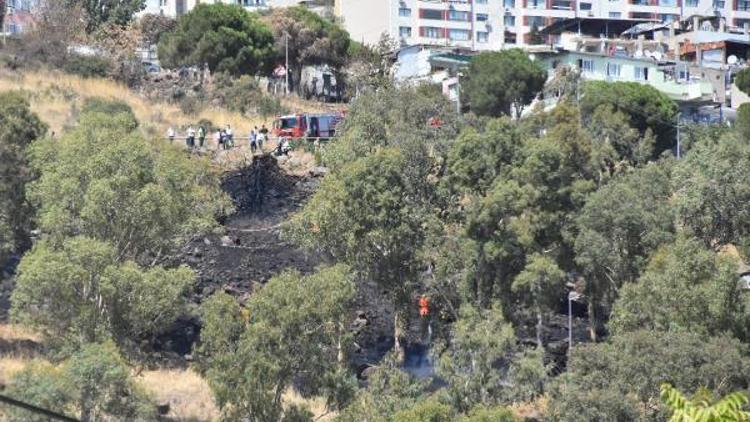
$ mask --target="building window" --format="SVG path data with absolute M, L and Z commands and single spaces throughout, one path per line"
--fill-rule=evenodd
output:
M 648 79 L 648 67 L 634 67 L 634 79 L 636 80 L 647 81 Z
M 620 78 L 621 66 L 620 64 L 612 63 L 607 63 L 606 72 L 607 76 L 609 77 Z
M 723 9 L 725 6 L 725 0 L 713 0 L 713 8 L 716 9 Z
M 740 28 L 750 27 L 750 19 L 736 19 L 734 20 L 735 26 L 736 26 Z
M 420 12 L 420 16 L 422 19 L 433 20 L 444 20 L 444 11 L 440 10 L 430 9 L 421 9 Z
M 515 0 L 504 0 L 503 3 L 504 7 L 510 9 L 515 8 Z
M 750 11 L 750 1 L 746 0 L 739 0 L 737 3 L 737 10 L 740 11 Z
M 504 18 L 504 26 L 509 27 L 514 27 L 515 25 L 515 16 L 509 15 L 505 15 Z
M 399 27 L 399 33 L 400 37 L 405 38 L 410 38 L 412 34 L 412 28 L 410 27 L 406 27 L 403 26 Z
M 440 38 L 444 38 L 444 30 L 443 28 L 431 27 L 425 27 L 421 28 L 422 32 L 422 36 L 426 38 L 433 38 L 435 39 Z
M 584 11 L 588 11 L 592 10 L 592 4 L 590 3 L 580 3 L 579 8 L 580 6 L 580 10 Z
M 527 8 L 532 9 L 536 9 L 545 8 L 546 4 L 546 0 L 528 0 L 527 3 Z
M 452 21 L 457 21 L 466 22 L 470 21 L 470 13 L 466 11 L 449 10 L 448 19 Z
M 665 23 L 673 22 L 677 20 L 679 15 L 669 14 L 661 14 L 660 16 L 660 20 Z
M 631 12 L 631 18 L 634 19 L 653 19 L 653 15 L 651 13 L 645 12 Z
M 404 17 L 411 17 L 411 9 L 409 8 L 401 7 L 403 8 L 399 8 L 399 16 Z
M 489 2 L 486 0 L 476 0 L 476 4 L 486 4 Z
M 484 13 L 477 13 L 476 16 L 476 20 L 482 22 L 490 20 L 488 14 Z
M 530 27 L 535 26 L 540 27 L 544 26 L 545 21 L 544 17 L 540 16 L 529 16 L 527 17 L 528 21 L 528 26 Z
M 551 8 L 557 10 L 572 10 L 572 6 L 571 1 L 567 0 L 553 0 L 551 4 Z
M 621 18 L 621 12 L 609 12 L 609 18 L 612 18 L 617 19 Z
M 658 4 L 659 6 L 668 7 L 675 7 L 678 5 L 677 4 L 676 0 L 658 0 Z
M 578 60 L 579 70 L 580 68 L 583 73 L 593 73 L 594 71 L 594 64 L 593 60 L 589 59 L 580 59 Z
M 477 42 L 480 43 L 487 43 L 488 41 L 488 32 L 477 32 Z
M 468 41 L 470 38 L 470 31 L 462 29 L 450 29 L 449 32 L 449 37 L 451 40 L 458 41 Z
M 686 7 L 698 7 L 698 0 L 685 0 L 685 3 L 684 3 Z

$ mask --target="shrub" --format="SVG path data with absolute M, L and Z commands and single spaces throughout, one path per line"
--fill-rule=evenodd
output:
M 88 78 L 93 77 L 105 77 L 110 73 L 111 67 L 111 63 L 107 58 L 74 54 L 67 57 L 63 65 L 63 71 Z

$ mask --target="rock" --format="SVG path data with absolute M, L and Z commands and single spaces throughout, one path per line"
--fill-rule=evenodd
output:
M 195 247 L 193 251 L 193 256 L 198 257 L 202 257 L 202 252 L 199 248 Z
M 204 241 L 203 239 L 204 244 L 209 245 L 213 244 L 212 243 L 208 238 L 204 238 Z
M 225 235 L 226 236 L 222 236 L 220 240 L 222 246 L 233 246 L 233 242 L 231 238 L 229 236 Z
M 310 176 L 315 177 L 320 177 L 325 176 L 328 172 L 328 168 L 320 166 L 319 167 L 315 167 L 310 170 L 309 172 Z
M 192 360 L 193 362 L 193 358 L 192 354 L 185 354 L 184 357 L 185 361 L 191 362 Z

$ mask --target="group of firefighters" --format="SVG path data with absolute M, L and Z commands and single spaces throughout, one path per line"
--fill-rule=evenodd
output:
M 199 125 L 197 129 L 190 125 L 186 131 L 185 138 L 186 145 L 189 149 L 204 148 L 207 135 L 207 131 L 204 125 Z M 252 153 L 258 151 L 262 152 L 264 143 L 270 139 L 269 132 L 264 123 L 260 128 L 256 126 L 251 130 L 247 138 L 249 147 Z M 225 127 L 215 132 L 214 139 L 219 149 L 227 150 L 233 148 L 235 145 L 234 133 L 230 125 L 226 125 Z M 275 150 L 278 155 L 287 154 L 291 148 L 287 139 L 277 138 L 277 144 Z M 174 141 L 176 136 L 176 132 L 173 127 L 168 127 L 167 136 L 170 142 Z

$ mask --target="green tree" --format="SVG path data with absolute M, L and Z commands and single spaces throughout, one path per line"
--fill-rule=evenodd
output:
M 27 160 L 27 149 L 32 141 L 43 136 L 48 128 L 31 110 L 28 102 L 20 93 L 6 92 L 0 94 L 0 269 L 4 266 L 9 254 L 20 253 L 30 247 L 29 232 L 32 224 L 33 210 L 27 198 L 27 184 L 33 179 Z
M 542 89 L 547 77 L 545 70 L 536 62 L 530 60 L 526 52 L 519 49 L 513 49 L 497 52 L 490 52 L 482 53 L 473 58 L 468 69 L 462 88 L 473 111 L 479 115 L 499 116 L 503 114 L 520 116 L 524 107 L 531 102 Z
M 68 7 L 82 6 L 86 13 L 86 33 L 92 33 L 102 25 L 108 23 L 113 23 L 119 25 L 127 25 L 133 18 L 134 14 L 144 9 L 146 4 L 146 0 L 65 0 Z
M 735 258 L 717 254 L 707 249 L 697 240 L 679 236 L 674 243 L 666 245 L 652 256 L 648 266 L 638 282 L 629 284 L 623 287 L 613 309 L 609 328 L 616 334 L 645 328 L 657 331 L 681 330 L 708 335 L 716 335 L 729 332 L 742 339 L 748 339 L 748 321 L 747 300 L 744 296 L 737 276 L 739 261 Z
M 448 405 L 440 402 L 433 398 L 420 401 L 410 408 L 396 413 L 393 417 L 393 422 L 448 422 L 455 421 L 455 410 Z
M 607 311 L 615 299 L 618 290 L 622 285 L 636 281 L 645 267 L 650 255 L 662 244 L 674 238 L 673 215 L 670 203 L 671 192 L 669 162 L 660 162 L 616 177 L 600 189 L 587 197 L 586 202 L 575 218 L 577 232 L 574 243 L 575 261 L 585 279 L 585 294 L 587 298 L 591 334 L 594 339 L 599 321 L 606 317 Z
M 750 140 L 750 104 L 748 103 L 740 105 L 737 111 L 737 115 L 734 127 L 740 137 L 745 141 Z
M 451 147 L 447 159 L 447 179 L 452 188 L 460 192 L 467 192 L 485 195 L 497 177 L 508 177 L 513 165 L 522 159 L 521 154 L 522 141 L 520 131 L 514 123 L 508 118 L 493 119 L 479 129 L 468 128 L 463 131 Z
M 338 25 L 303 6 L 296 6 L 275 9 L 268 18 L 274 36 L 276 53 L 280 63 L 284 60 L 288 51 L 292 86 L 299 86 L 303 67 L 311 65 L 328 65 L 337 71 L 347 63 L 349 56 L 350 39 L 348 33 Z
M 708 337 L 696 333 L 682 332 L 659 333 L 645 329 L 613 336 L 609 342 L 575 347 L 571 351 L 566 373 L 561 378 L 551 393 L 548 417 L 553 420 L 574 421 L 599 421 L 606 420 L 629 421 L 660 421 L 666 419 L 665 409 L 658 406 L 660 394 L 659 387 L 663 382 L 669 382 L 684 391 L 694 392 L 704 387 L 723 395 L 744 388 L 747 384 L 747 370 L 749 362 L 741 342 L 728 337 Z
M 658 154 L 675 146 L 675 130 L 678 108 L 674 101 L 651 86 L 633 82 L 618 82 L 590 81 L 584 85 L 580 104 L 581 114 L 586 122 L 600 105 L 609 105 L 616 111 L 623 113 L 629 117 L 631 126 L 639 130 L 642 135 L 646 134 L 646 129 L 650 129 L 656 138 L 654 153 Z
M 206 326 L 202 335 L 211 342 L 202 348 L 211 356 L 208 379 L 225 417 L 231 420 L 276 421 L 289 418 L 289 411 L 283 409 L 282 394 L 295 380 L 303 379 L 307 391 L 313 394 L 322 390 L 325 381 L 343 365 L 347 339 L 347 323 L 350 303 L 354 295 L 354 286 L 346 266 L 340 265 L 321 269 L 315 273 L 304 277 L 294 272 L 287 272 L 273 278 L 248 301 L 247 305 L 251 317 L 234 348 L 215 340 L 226 332 L 226 328 L 212 323 Z M 222 297 L 210 301 L 202 312 L 206 321 L 216 321 L 228 312 L 234 313 L 237 309 Z M 236 318 L 231 327 L 237 327 Z
M 79 125 L 54 142 L 47 140 L 36 141 L 31 148 L 32 166 L 41 176 L 29 187 L 29 197 L 38 207 L 38 224 L 45 237 L 57 243 L 65 237 L 81 235 L 110 243 L 114 246 L 118 260 L 130 259 L 149 266 L 161 262 L 175 250 L 200 233 L 207 233 L 218 225 L 215 218 L 231 209 L 229 199 L 219 190 L 219 175 L 208 160 L 188 156 L 178 149 L 165 144 L 150 142 L 134 129 L 132 117 L 125 113 L 110 115 L 98 112 L 82 114 Z
M 703 421 L 712 422 L 740 422 L 750 420 L 750 412 L 743 410 L 750 401 L 746 392 L 737 392 L 731 393 L 714 403 L 699 397 L 693 400 L 689 400 L 678 390 L 667 383 L 661 385 L 661 396 L 663 401 L 673 412 L 669 422 L 699 422 Z
M 234 75 L 247 74 L 255 74 L 270 68 L 273 51 L 273 36 L 269 28 L 254 14 L 248 12 L 239 5 L 228 5 L 220 4 L 200 4 L 191 11 L 179 18 L 175 30 L 160 39 L 158 51 L 160 59 L 164 66 L 174 68 L 182 66 L 202 66 L 206 63 L 211 71 L 227 72 Z
M 603 104 L 595 109 L 587 126 L 587 130 L 593 137 L 593 159 L 600 173 L 604 173 L 599 176 L 597 180 L 604 181 L 611 175 L 623 170 L 630 166 L 645 164 L 653 155 L 653 151 L 655 140 L 651 131 L 647 129 L 643 135 L 638 130 L 631 126 L 628 116 L 621 112 L 616 110 L 610 104 Z
M 419 269 L 419 249 L 424 237 L 422 203 L 416 201 L 420 194 L 416 189 L 423 186 L 410 184 L 405 155 L 395 149 L 383 149 L 349 164 L 325 179 L 319 189 L 300 212 L 293 217 L 287 228 L 287 235 L 306 248 L 318 251 L 339 262 L 346 263 L 362 277 L 376 282 L 388 293 L 395 306 L 394 338 L 397 352 L 403 357 L 403 311 L 411 305 L 411 296 Z
M 152 337 L 164 331 L 181 313 L 195 277 L 192 271 L 185 267 L 169 270 L 158 267 L 144 271 L 132 262 L 121 263 L 117 259 L 116 249 L 106 243 L 82 237 L 66 238 L 58 248 L 45 241 L 38 243 L 21 261 L 15 288 L 12 295 L 11 317 L 27 326 L 40 331 L 54 348 L 66 355 L 86 344 L 111 339 L 125 350 L 134 351 L 141 339 Z
M 747 69 L 743 69 L 735 75 L 735 79 L 734 83 L 741 91 L 749 95 L 750 95 L 750 71 Z
M 440 165 L 440 161 L 447 153 L 453 139 L 459 132 L 460 119 L 454 108 L 440 91 L 429 85 L 422 85 L 414 87 L 389 87 L 373 92 L 366 92 L 355 99 L 346 118 L 337 129 L 338 141 L 326 147 L 323 154 L 324 163 L 334 171 L 361 157 L 371 154 L 383 148 L 395 147 L 401 149 L 408 161 L 403 171 L 410 173 L 422 174 Z M 437 119 L 440 123 L 439 127 L 429 124 Z
M 467 415 L 459 420 L 461 422 L 516 422 L 517 420 L 512 411 L 506 407 L 498 406 L 491 407 L 477 406 L 470 411 Z
M 674 169 L 673 185 L 676 192 L 674 202 L 679 223 L 710 247 L 717 248 L 730 243 L 739 244 L 750 232 L 750 207 L 747 202 L 750 198 L 749 174 L 744 170 L 750 163 L 750 144 L 727 135 L 716 143 L 702 142 L 695 146 L 687 156 Z
M 503 389 L 502 373 L 496 369 L 496 364 L 514 354 L 516 339 L 511 325 L 506 322 L 500 309 L 496 307 L 486 310 L 479 310 L 466 304 L 461 310 L 459 319 L 455 324 L 455 333 L 452 339 L 450 348 L 439 358 L 438 373 L 448 383 L 447 390 L 452 406 L 462 412 L 467 411 L 477 405 L 497 405 L 502 398 Z
M 214 357 L 219 358 L 236 353 L 240 338 L 245 328 L 246 321 L 243 317 L 243 309 L 233 297 L 223 292 L 219 292 L 212 295 L 205 301 L 201 305 L 202 328 L 199 343 L 196 348 L 198 362 L 202 369 L 206 370 L 212 366 Z
M 6 393 L 11 397 L 71 416 L 76 415 L 83 422 L 91 422 L 101 420 L 127 420 L 154 421 L 158 420 L 155 403 L 131 380 L 128 368 L 112 343 L 87 345 L 58 366 L 41 363 L 31 363 L 14 377 Z M 7 415 L 11 422 L 22 421 L 48 421 L 47 417 L 40 417 L 25 410 L 11 409 Z
M 382 422 L 389 422 L 393 420 L 393 416 L 402 411 L 406 411 L 423 399 L 426 385 L 415 380 L 407 373 L 401 369 L 396 357 L 388 354 L 378 365 L 371 368 L 372 372 L 368 375 L 366 387 L 359 390 L 354 399 L 336 418 L 336 422 L 357 422 L 361 421 Z
M 115 115 L 122 114 L 122 117 L 130 120 L 124 128 L 126 130 L 134 130 L 138 125 L 137 119 L 131 107 L 126 102 L 114 99 L 107 99 L 99 97 L 91 97 L 86 99 L 81 109 L 81 114 L 100 113 L 111 115 Z
M 546 316 L 555 310 L 556 306 L 564 295 L 564 280 L 565 274 L 558 267 L 554 260 L 541 254 L 533 254 L 527 258 L 527 263 L 523 271 L 514 279 L 511 287 L 514 293 L 518 294 L 534 311 L 537 319 L 536 330 L 537 345 L 543 348 L 543 332 Z

